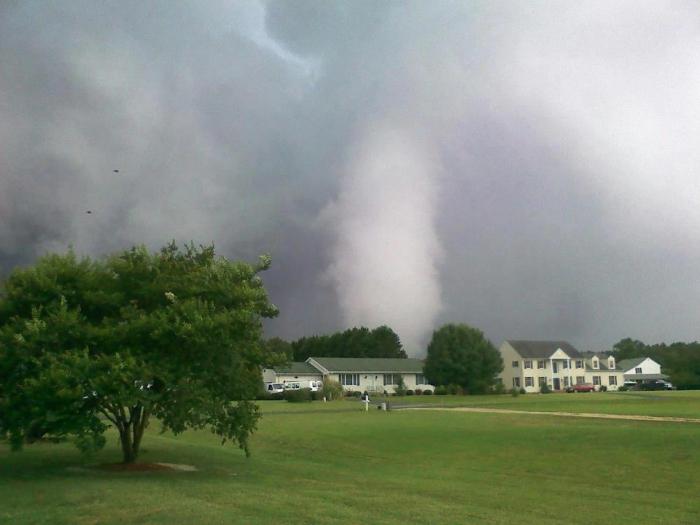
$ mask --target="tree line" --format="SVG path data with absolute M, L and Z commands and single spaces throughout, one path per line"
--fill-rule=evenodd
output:
M 343 331 L 330 334 L 308 336 L 289 342 L 279 338 L 269 339 L 266 344 L 270 354 L 274 356 L 285 356 L 288 361 L 304 361 L 310 357 L 341 357 L 364 358 L 407 358 L 407 354 L 403 347 L 399 337 L 390 327 L 383 325 L 373 329 L 365 327 L 354 327 Z

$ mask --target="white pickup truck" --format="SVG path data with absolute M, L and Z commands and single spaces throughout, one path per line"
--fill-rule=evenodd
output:
M 265 385 L 265 389 L 268 394 L 276 394 L 284 392 L 286 386 L 280 383 L 266 383 Z

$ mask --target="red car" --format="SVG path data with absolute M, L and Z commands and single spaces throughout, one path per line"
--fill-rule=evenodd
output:
M 585 384 L 577 384 L 567 389 L 568 392 L 591 392 L 595 391 L 595 386 L 591 384 L 587 384 L 583 383 Z

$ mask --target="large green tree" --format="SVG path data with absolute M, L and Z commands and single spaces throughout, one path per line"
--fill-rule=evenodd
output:
M 261 339 L 261 318 L 275 316 L 276 308 L 269 302 L 259 273 L 269 267 L 270 259 L 262 256 L 257 266 L 216 257 L 213 247 L 178 247 L 172 243 L 155 254 L 140 246 L 102 260 L 80 259 L 72 253 L 42 257 L 33 267 L 15 270 L 5 282 L 0 297 L 0 431 L 17 448 L 34 435 L 73 436 L 82 449 L 95 449 L 104 445 L 104 431 L 111 425 L 118 431 L 124 462 L 133 462 L 137 458 L 144 431 L 151 418 L 157 418 L 165 429 L 178 433 L 188 428 L 209 427 L 224 440 L 236 441 L 248 454 L 248 440 L 260 415 L 253 401 L 258 390 L 265 353 Z
M 459 385 L 468 393 L 482 393 L 487 391 L 494 385 L 496 376 L 503 368 L 502 359 L 499 352 L 480 330 L 471 327 L 465 324 L 447 324 L 434 332 L 428 348 L 424 369 L 425 374 L 430 383 L 437 385 L 443 385 L 454 384 Z

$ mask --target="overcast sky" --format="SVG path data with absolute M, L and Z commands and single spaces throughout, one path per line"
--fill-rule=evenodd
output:
M 392 325 L 412 355 L 421 355 L 433 329 L 446 322 L 464 322 L 482 329 L 497 345 L 503 339 L 567 339 L 582 350 L 605 349 L 626 335 L 650 342 L 700 339 L 700 1 L 401 2 L 353 1 L 68 1 L 60 2 L 0 0 L 0 273 L 72 244 L 81 253 L 99 255 L 143 243 L 155 249 L 171 239 L 215 244 L 223 256 L 253 260 L 261 252 L 273 254 L 273 268 L 263 277 L 281 316 L 267 325 L 267 334 L 292 338 L 359 325 Z

